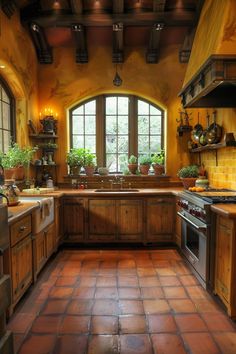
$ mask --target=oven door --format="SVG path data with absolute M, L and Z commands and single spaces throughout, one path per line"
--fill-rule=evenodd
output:
M 195 272 L 200 276 L 200 280 L 198 276 L 198 278 L 205 288 L 206 287 L 207 277 L 207 233 L 208 229 L 207 225 L 200 221 L 190 214 L 185 211 L 182 211 L 178 213 L 182 220 L 181 224 L 182 234 L 181 245 L 181 249 L 184 255 L 185 256 Z

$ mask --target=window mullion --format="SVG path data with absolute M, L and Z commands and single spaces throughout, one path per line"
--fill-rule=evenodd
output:
M 97 97 L 96 104 L 96 143 L 97 161 L 97 165 L 100 166 L 105 166 L 106 161 L 105 154 L 105 96 L 101 95 Z
M 132 96 L 130 96 L 129 99 L 129 156 L 133 154 L 133 155 L 137 156 L 138 154 L 138 126 L 137 107 L 137 101 L 136 97 Z

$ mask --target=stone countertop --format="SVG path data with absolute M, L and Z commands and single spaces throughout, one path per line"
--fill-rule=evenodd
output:
M 224 217 L 231 218 L 236 218 L 236 204 L 228 203 L 230 204 L 215 204 L 211 205 L 211 210 L 217 214 L 218 214 Z
M 21 203 L 20 204 L 16 206 L 12 206 L 8 207 L 9 214 L 12 216 L 8 218 L 8 223 L 9 227 L 11 225 L 23 217 L 27 215 L 32 213 L 35 209 L 39 208 L 39 204 L 36 202 L 28 203 Z
M 146 189 L 142 188 L 138 188 L 127 192 L 127 188 L 123 193 L 121 190 L 117 191 L 116 190 L 108 192 L 104 188 L 104 192 L 95 192 L 95 189 L 59 189 L 49 193 L 43 194 L 26 194 L 21 193 L 21 196 L 28 196 L 28 197 L 36 195 L 42 197 L 50 197 L 59 198 L 65 196 L 75 196 L 86 197 L 90 196 L 96 197 L 103 196 L 117 196 L 115 197 L 124 196 L 145 196 L 168 195 L 172 195 L 177 196 L 179 192 L 180 192 L 184 189 L 180 187 L 172 188 L 150 188 Z

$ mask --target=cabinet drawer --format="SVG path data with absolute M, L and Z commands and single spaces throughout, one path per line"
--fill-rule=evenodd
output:
M 84 203 L 83 199 L 78 197 L 72 197 L 68 198 L 64 198 L 63 200 L 63 204 L 66 205 L 76 204 L 83 205 Z
M 26 236 L 31 233 L 31 216 L 30 215 L 23 217 L 23 218 L 14 224 L 10 227 L 10 236 L 11 246 L 13 246 L 18 242 L 24 238 Z

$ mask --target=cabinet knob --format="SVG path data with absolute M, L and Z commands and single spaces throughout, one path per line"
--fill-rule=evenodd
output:
M 22 232 L 26 230 L 28 228 L 26 226 L 22 226 L 19 228 L 19 232 Z

